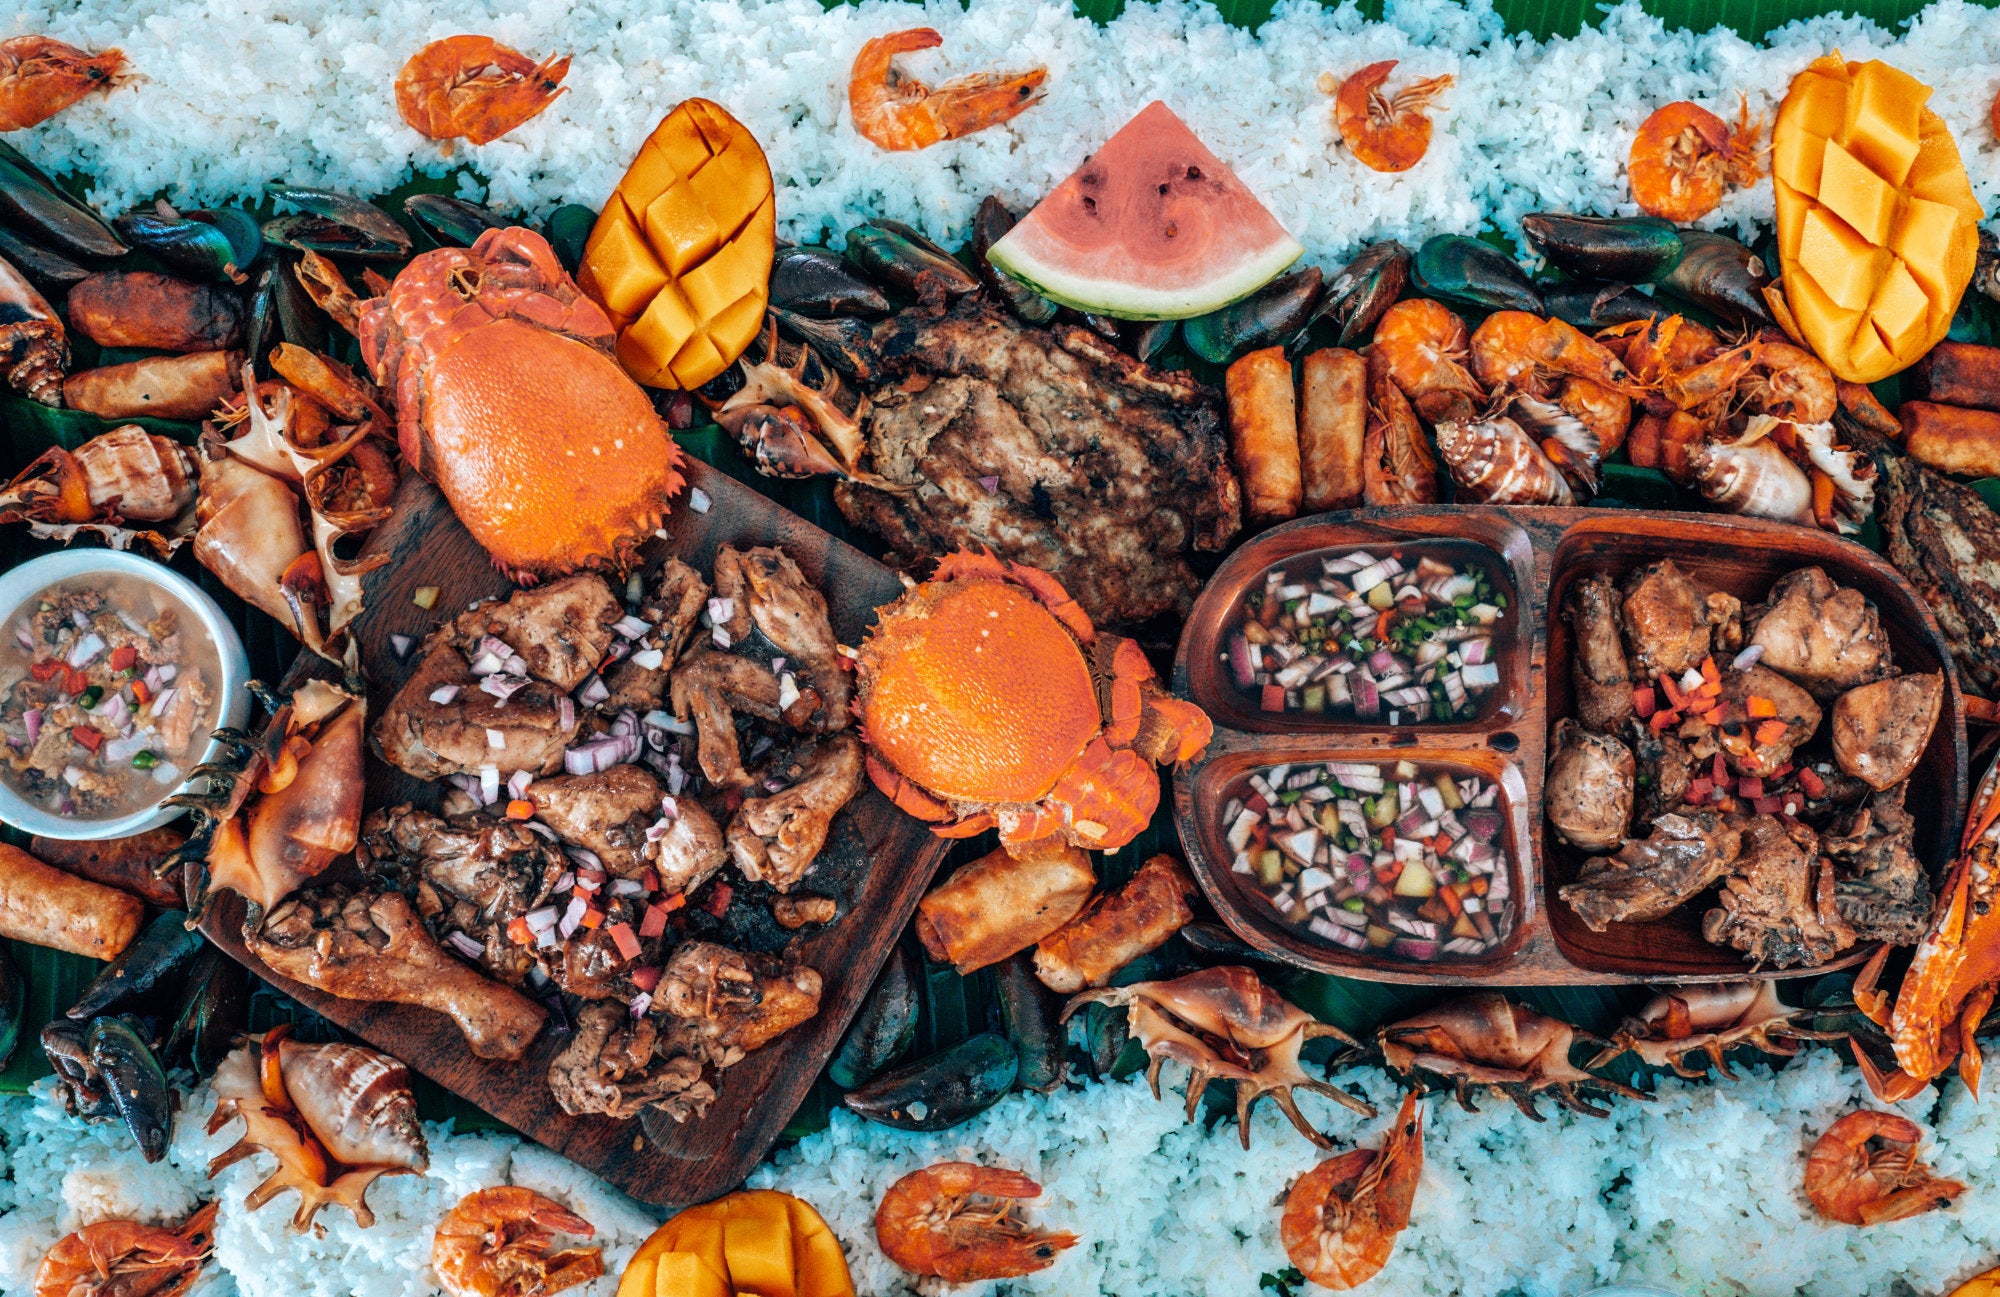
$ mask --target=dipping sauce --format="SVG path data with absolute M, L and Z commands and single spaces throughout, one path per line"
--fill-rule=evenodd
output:
M 1512 925 L 1511 885 L 1498 789 L 1490 779 L 1402 762 L 1388 763 L 1325 762 L 1274 766 L 1251 775 L 1244 796 L 1229 800 L 1223 815 L 1235 873 L 1268 900 L 1282 921 L 1342 947 L 1420 962 L 1481 956 L 1505 940 Z
M 84 820 L 120 818 L 144 811 L 174 791 L 204 750 L 220 717 L 221 661 L 199 617 L 167 590 L 113 572 L 59 583 L 30 598 L 10 617 L 0 638 L 0 737 L 5 749 L 0 775 L 21 798 L 52 813 Z
M 1462 542 L 1439 541 L 1408 546 L 1347 549 L 1304 555 L 1270 569 L 1261 590 L 1251 590 L 1225 642 L 1224 663 L 1235 686 L 1263 712 L 1388 725 L 1473 720 L 1486 696 L 1500 684 L 1495 638 L 1507 616 L 1509 600 L 1479 558 L 1481 548 Z

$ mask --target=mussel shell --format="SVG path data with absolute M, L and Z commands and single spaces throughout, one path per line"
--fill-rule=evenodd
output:
M 1684 250 L 1680 261 L 1658 281 L 1663 289 L 1699 307 L 1740 323 L 1774 323 L 1761 291 L 1774 281 L 1763 259 L 1735 239 L 1714 232 L 1690 229 L 1681 232 Z
M 861 1086 L 901 1059 L 908 1052 L 915 1035 L 919 1006 L 915 961 L 904 946 L 896 945 L 828 1066 L 828 1077 L 845 1090 Z
M 843 1096 L 844 1105 L 868 1120 L 903 1130 L 934 1131 L 956 1126 L 992 1106 L 1012 1088 L 1020 1067 L 1014 1046 L 1004 1035 L 985 1033 L 879 1077 Z
M 1278 963 L 1272 957 L 1242 941 L 1221 924 L 1197 922 L 1188 924 L 1179 930 L 1179 934 L 1199 959 L 1207 963 L 1236 964 L 1247 962 Z
M 560 262 L 571 274 L 575 274 L 582 261 L 585 246 L 597 220 L 597 212 L 587 206 L 572 203 L 558 206 L 544 224 L 543 232 Z
M 1094 1078 L 1102 1080 L 1111 1077 L 1117 1062 L 1131 1040 L 1127 1013 L 1093 1001 L 1085 1006 L 1078 1016 L 1084 1062 Z
M 405 212 L 441 246 L 470 247 L 486 230 L 505 227 L 510 223 L 475 204 L 450 196 L 438 194 L 417 194 L 406 198 L 403 205 Z
M 1174 320 L 1128 322 L 1122 333 L 1122 343 L 1130 353 L 1143 363 L 1152 364 L 1172 345 L 1178 335 L 1180 321 Z
M 1408 249 L 1396 240 L 1386 240 L 1366 246 L 1351 263 L 1332 276 L 1320 305 L 1313 312 L 1313 322 L 1325 321 L 1338 327 L 1337 346 L 1349 347 L 1357 340 L 1369 338 L 1383 314 L 1394 304 L 1408 284 L 1412 257 Z
M 157 1162 L 165 1155 L 176 1098 L 162 1066 L 128 1018 L 102 1016 L 91 1023 L 89 1034 L 90 1059 L 102 1076 L 111 1100 L 147 1162 Z
M 25 1005 L 25 983 L 13 962 L 4 949 L 0 949 L 0 1068 L 4 1068 L 11 1059 L 18 1046 Z
M 770 311 L 785 333 L 809 346 L 817 357 L 841 375 L 859 382 L 868 382 L 874 379 L 878 362 L 871 325 L 852 317 L 813 319 L 773 306 Z
M 90 1055 L 90 1029 L 88 1025 L 58 1018 L 44 1025 L 40 1034 L 40 1045 L 57 1079 L 58 1091 L 70 1113 L 87 1121 L 111 1120 L 118 1115 L 103 1079 Z
M 22 272 L 34 287 L 46 295 L 58 297 L 72 285 L 88 276 L 90 271 L 65 257 L 27 240 L 11 229 L 0 225 L 0 257 Z
M 1625 284 L 1590 281 L 1572 281 L 1541 286 L 1544 303 L 1549 314 L 1585 332 L 1634 321 L 1650 319 L 1661 314 L 1664 309 L 1650 297 Z
M 1411 267 L 1411 280 L 1423 294 L 1455 304 L 1486 310 L 1513 309 L 1545 314 L 1540 294 L 1519 265 L 1499 249 L 1478 239 L 1457 235 L 1437 235 L 1426 241 L 1416 254 Z
M 798 314 L 819 318 L 855 315 L 879 315 L 889 312 L 890 302 L 877 287 L 860 277 L 843 256 L 825 247 L 810 245 L 779 248 L 774 255 L 770 276 L 770 303 Z
M 0 139 L 0 220 L 29 238 L 72 255 L 108 259 L 124 256 L 129 249 L 106 220 L 93 208 L 65 192 L 15 148 Z
M 171 216 L 143 211 L 126 212 L 113 222 L 119 233 L 135 247 L 146 250 L 167 266 L 190 277 L 213 282 L 243 283 L 247 277 L 246 270 L 262 251 L 263 237 L 257 222 L 248 214 L 234 208 L 209 211 L 192 211 Z
M 247 1025 L 249 992 L 246 971 L 215 946 L 205 948 L 189 979 L 187 991 L 159 1055 L 168 1065 L 187 1064 L 201 1077 L 211 1075 Z
M 844 251 L 847 259 L 880 282 L 900 292 L 915 295 L 920 274 L 932 274 L 948 295 L 956 296 L 976 291 L 980 286 L 979 280 L 953 257 L 909 227 L 894 222 L 880 221 L 849 230 Z
M 413 244 L 409 233 L 383 210 L 369 203 L 338 192 L 294 187 L 272 182 L 265 187 L 270 198 L 304 209 L 298 213 L 281 216 L 265 223 L 262 232 L 267 240 L 295 250 L 382 260 L 401 260 L 410 254 Z
M 187 930 L 185 912 L 175 910 L 160 912 L 123 951 L 90 982 L 65 1016 L 75 1021 L 88 1021 L 103 1014 L 137 1006 L 155 993 L 179 988 L 206 944 L 200 933 Z
M 1281 276 L 1244 299 L 1213 312 L 1184 321 L 1182 335 L 1190 351 L 1213 364 L 1225 365 L 1244 353 L 1273 345 L 1287 344 L 1305 330 L 1320 299 L 1324 273 L 1316 266 L 1310 266 Z
M 1670 270 L 1682 255 L 1684 244 L 1674 224 L 1655 216 L 1604 217 L 1554 213 L 1531 213 L 1522 218 L 1522 232 L 1529 245 L 1551 265 L 1576 279 L 1616 281 L 1628 284 L 1650 280 Z
M 1041 325 L 1053 319 L 1058 309 L 1057 305 L 1021 281 L 1003 272 L 991 263 L 987 255 L 993 245 L 1015 226 L 1017 218 L 997 196 L 990 195 L 983 199 L 975 215 L 972 228 L 971 253 L 975 273 L 982 283 L 1020 319 L 1027 323 Z
M 286 342 L 320 353 L 329 351 L 331 319 L 313 302 L 298 277 L 297 268 L 301 259 L 294 255 L 274 251 L 271 258 L 282 270 L 273 287 L 273 298 L 280 337 Z
M 1049 1094 L 1062 1084 L 1066 1068 L 1066 1032 L 1060 1021 L 1062 999 L 1047 989 L 1035 975 L 1032 950 L 1018 952 L 994 967 L 1002 1020 L 1008 1037 L 1013 1043 L 1018 1061 L 1017 1083 L 1024 1088 Z

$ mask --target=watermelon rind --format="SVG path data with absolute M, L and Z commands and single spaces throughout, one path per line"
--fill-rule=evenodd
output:
M 1228 274 L 1179 290 L 1155 289 L 1112 274 L 1098 276 L 1076 273 L 1038 263 L 1028 249 L 1010 245 L 1008 236 L 995 243 L 986 256 L 993 266 L 1059 304 L 1092 314 L 1133 321 L 1174 320 L 1197 317 L 1241 301 L 1278 276 L 1304 255 L 1304 247 L 1288 234 L 1246 258 Z

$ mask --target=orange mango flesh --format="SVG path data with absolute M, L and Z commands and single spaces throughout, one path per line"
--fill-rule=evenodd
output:
M 775 242 L 775 190 L 766 156 L 752 134 L 716 103 L 691 98 L 677 106 L 650 135 L 604 207 L 587 241 L 577 283 L 608 312 L 619 333 L 616 352 L 631 376 L 653 387 L 692 389 L 719 375 L 752 343 L 764 318 Z
M 1840 379 L 1870 383 L 1909 367 L 1944 338 L 1973 272 L 1980 212 L 1957 148 L 1942 120 L 1925 106 L 1932 90 L 1881 61 L 1846 63 L 1836 52 L 1814 62 L 1794 79 L 1778 115 L 1773 138 L 1773 178 L 1785 295 L 1803 336 Z
M 687 1210 L 672 1218 L 642 1244 L 620 1278 L 616 1297 L 856 1297 L 845 1257 L 831 1230 L 811 1206 L 796 1197 L 770 1190 L 745 1190 Z

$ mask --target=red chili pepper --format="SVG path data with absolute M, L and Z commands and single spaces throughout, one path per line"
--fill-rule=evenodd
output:
M 82 670 L 72 667 L 65 666 L 62 687 L 64 692 L 71 695 L 79 695 L 87 689 L 89 684 L 87 676 Z
M 1765 796 L 1763 779 L 1752 776 L 1745 776 L 1738 781 L 1738 791 L 1741 796 L 1754 801 Z
M 1768 720 L 1759 724 L 1754 735 L 1755 743 L 1767 746 L 1781 741 L 1789 731 L 1789 726 L 1784 720 Z
M 49 658 L 34 662 L 30 668 L 31 677 L 38 682 L 46 682 L 68 669 L 59 659 Z
M 1710 780 L 1703 778 L 1690 781 L 1684 793 L 1684 801 L 1689 804 L 1698 805 L 1705 804 L 1710 798 L 1713 792 L 1713 786 Z
M 131 684 L 136 700 L 142 706 L 147 705 L 152 701 L 150 693 L 143 679 L 134 679 Z
M 1260 702 L 1261 710 L 1269 712 L 1282 712 L 1285 708 L 1285 688 L 1275 684 L 1268 684 L 1262 687 Z
M 1648 726 L 1656 732 L 1664 732 L 1677 724 L 1680 718 L 1676 710 L 1669 709 L 1656 711 L 1648 718 Z
M 109 657 L 109 666 L 112 671 L 124 671 L 135 665 L 138 656 L 136 648 L 128 645 L 113 649 Z
M 712 915 L 719 918 L 726 912 L 733 897 L 733 889 L 728 883 L 718 882 L 714 886 L 707 899 L 705 907 Z
M 1666 694 L 1671 705 L 1677 710 L 1686 706 L 1687 696 L 1672 676 L 1668 674 L 1662 674 L 1658 679 L 1660 685 Z
M 587 908 L 585 912 L 581 917 L 581 926 L 587 929 L 596 929 L 602 924 L 605 917 L 604 913 L 594 908 Z
M 98 751 L 104 737 L 99 731 L 87 726 L 78 726 L 71 729 L 71 737 L 78 745 L 93 753 Z
M 1632 692 L 1633 701 L 1638 716 L 1643 719 L 1649 718 L 1654 715 L 1657 709 L 1657 701 L 1654 689 L 1650 686 L 1638 686 Z
M 1726 764 L 1721 753 L 1717 753 L 1714 757 L 1712 763 L 1712 782 L 1718 788 L 1723 788 L 1727 786 L 1730 778 Z

